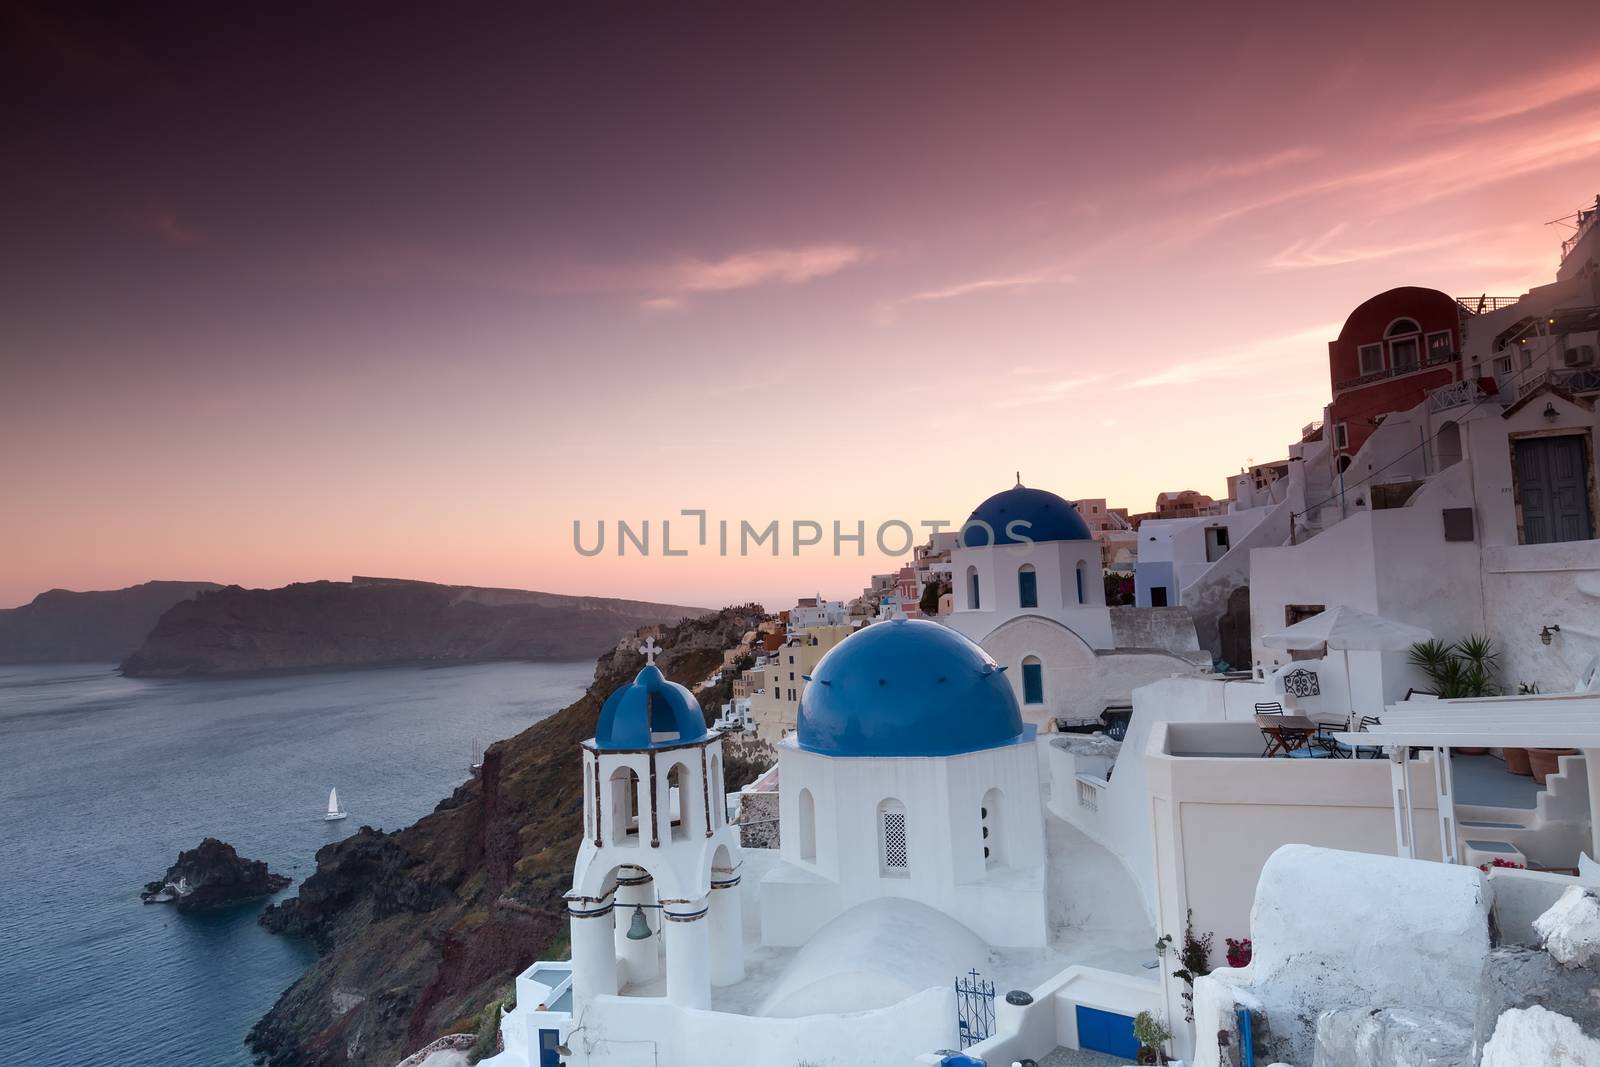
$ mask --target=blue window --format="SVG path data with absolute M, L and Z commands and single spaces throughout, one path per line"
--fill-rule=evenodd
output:
M 1019 571 L 1018 576 L 1019 603 L 1021 608 L 1034 608 L 1038 607 L 1037 590 L 1037 579 L 1033 566 L 1025 564 Z
M 1024 700 L 1026 704 L 1034 705 L 1044 703 L 1042 664 L 1037 658 L 1029 657 L 1023 661 L 1022 670 Z

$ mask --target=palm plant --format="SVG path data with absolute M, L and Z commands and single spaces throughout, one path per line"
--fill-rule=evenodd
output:
M 1435 639 L 1412 645 L 1407 660 L 1427 676 L 1435 694 L 1441 698 L 1477 697 L 1497 695 L 1500 691 L 1495 679 L 1500 657 L 1491 639 L 1484 635 L 1470 635 L 1451 645 Z

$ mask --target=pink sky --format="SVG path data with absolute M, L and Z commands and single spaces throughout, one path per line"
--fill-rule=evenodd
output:
M 1587 5 L 1439 8 L 1213 13 L 1126 7 L 1092 16 L 1055 7 L 753 10 L 734 6 L 695 22 L 662 12 L 530 14 L 521 26 L 475 21 L 299 24 L 312 16 L 58 17 L 45 5 L 17 10 L 26 106 L 8 150 L 0 323 L 0 606 L 53 587 L 110 588 L 161 577 L 261 585 L 365 573 L 705 604 L 854 593 L 889 560 L 809 551 L 797 557 L 578 557 L 571 522 L 660 520 L 692 507 L 733 522 L 959 520 L 1021 470 L 1025 483 L 1143 511 L 1164 488 L 1222 494 L 1227 473 L 1276 457 L 1327 401 L 1326 342 L 1361 299 L 1398 284 L 1510 296 L 1553 278 L 1561 230 L 1547 225 L 1600 192 L 1600 45 L 1575 26 Z M 1508 60 L 1507 40 L 1539 42 Z

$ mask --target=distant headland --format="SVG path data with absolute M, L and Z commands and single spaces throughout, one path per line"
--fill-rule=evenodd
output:
M 0 612 L 0 663 L 119 662 L 122 673 L 132 677 L 232 676 L 397 666 L 455 665 L 499 661 L 553 661 L 592 658 L 612 648 L 618 639 L 642 626 L 671 623 L 707 612 L 699 607 L 520 590 L 447 585 L 404 579 L 357 576 L 348 582 L 317 581 L 270 589 L 249 589 L 206 582 L 152 582 L 122 590 L 86 593 L 52 590 L 25 606 Z

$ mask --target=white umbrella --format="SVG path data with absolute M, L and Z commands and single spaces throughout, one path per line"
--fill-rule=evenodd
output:
M 1287 628 L 1266 634 L 1261 639 L 1263 646 L 1280 649 L 1306 651 L 1324 648 L 1335 650 L 1384 651 L 1388 652 L 1407 651 L 1414 644 L 1432 639 L 1433 635 L 1426 629 L 1377 616 L 1345 605 L 1337 605 Z
M 1267 647 L 1298 651 L 1323 649 L 1343 651 L 1346 692 L 1353 716 L 1355 709 L 1351 689 L 1348 651 L 1397 652 L 1409 650 L 1413 644 L 1432 639 L 1433 635 L 1426 629 L 1375 615 L 1344 605 L 1336 605 L 1320 613 L 1286 628 L 1263 635 L 1260 642 Z

